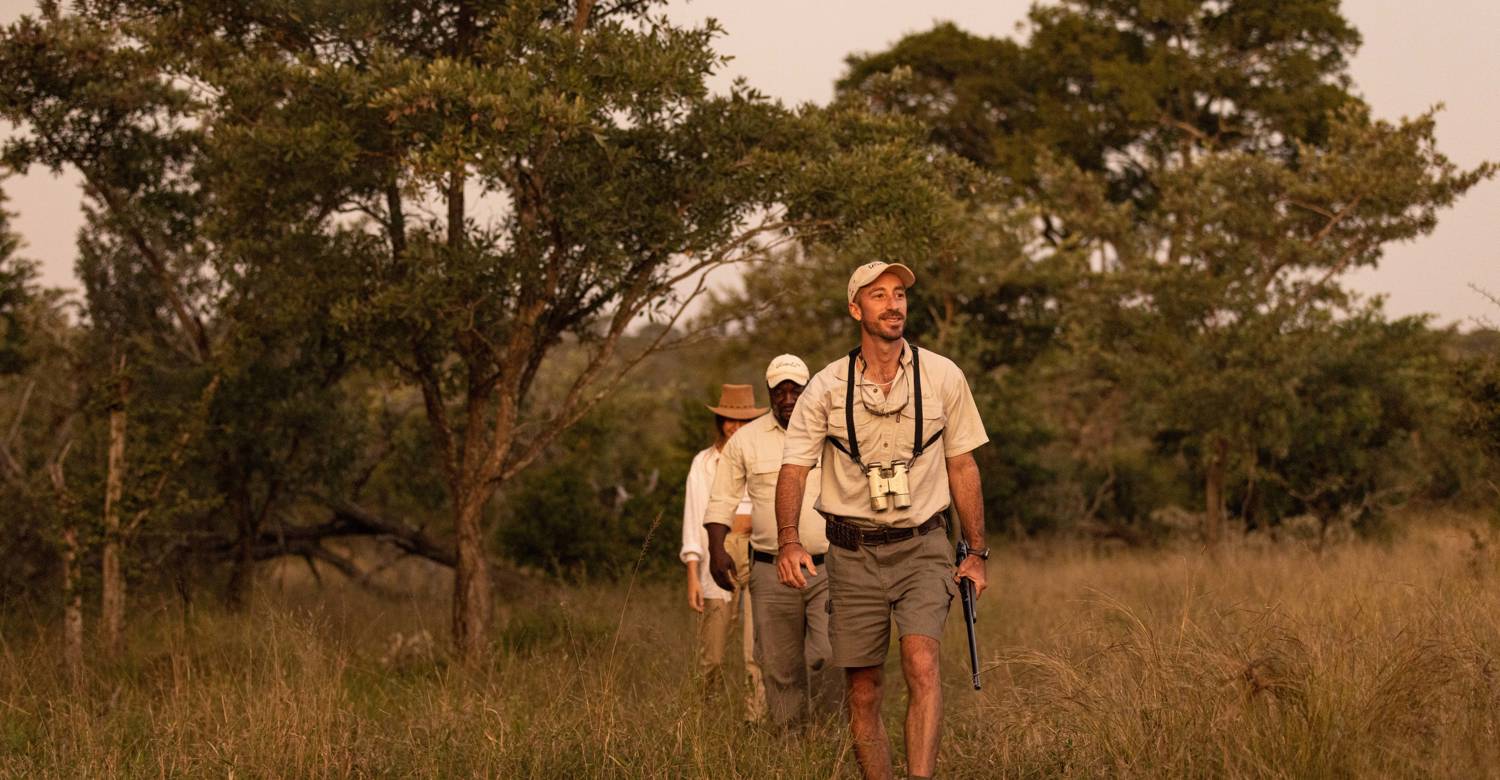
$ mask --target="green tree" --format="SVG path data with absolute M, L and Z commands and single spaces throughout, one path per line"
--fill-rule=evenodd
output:
M 5 162 L 17 171 L 37 164 L 55 170 L 71 168 L 82 176 L 86 223 L 79 237 L 77 271 L 86 291 L 77 348 L 87 424 L 109 425 L 99 541 L 102 552 L 103 645 L 110 649 L 123 621 L 126 585 L 134 561 L 171 561 L 180 573 L 192 558 L 233 559 L 229 593 L 234 604 L 247 600 L 253 562 L 293 550 L 266 543 L 265 533 L 309 481 L 326 476 L 342 446 L 334 387 L 347 360 L 333 337 L 330 315 L 305 272 L 334 253 L 313 242 L 273 244 L 275 250 L 305 258 L 308 264 L 279 275 L 247 272 L 242 250 L 215 234 L 203 129 L 206 104 L 168 60 L 149 53 L 136 23 L 81 4 L 81 14 L 64 15 L 56 4 L 43 3 L 39 17 L 24 17 L 6 30 L 0 53 L 0 111 L 21 130 L 5 143 Z M 152 549 L 132 550 L 145 539 Z
M 1310 340 L 1330 327 L 1330 313 L 1359 311 L 1339 285 L 1344 272 L 1378 262 L 1382 245 L 1428 233 L 1441 210 L 1494 169 L 1459 170 L 1434 148 L 1431 114 L 1394 124 L 1373 121 L 1353 92 L 1346 66 L 1360 39 L 1331 0 L 1286 3 L 1111 0 L 1072 0 L 1032 9 L 1026 42 L 974 37 L 948 24 L 903 40 L 885 52 L 852 58 L 840 93 L 928 123 L 930 138 L 998 174 L 1002 205 L 1034 212 L 1043 245 L 1025 244 L 1032 269 L 1048 268 L 1042 305 L 1061 314 L 1058 347 L 1035 371 L 1052 376 L 1045 391 L 1077 402 L 1053 405 L 1062 443 L 1071 441 L 1097 486 L 1083 488 L 1079 506 L 1109 504 L 1106 492 L 1122 490 L 1109 451 L 1138 452 L 1134 439 L 1173 442 L 1171 450 L 1189 455 L 1202 479 L 1210 536 L 1218 536 L 1230 472 L 1250 470 L 1262 443 L 1276 449 L 1288 434 L 1290 403 Z M 1016 341 L 1016 317 L 978 339 L 1002 344 Z M 988 309 L 1018 313 L 1015 302 L 991 297 Z M 990 256 L 989 270 L 1014 265 L 1013 258 Z
M 40 288 L 26 265 L 16 262 L 13 279 L 17 286 L 6 300 L 5 324 L 25 337 L 8 341 L 12 353 L 10 368 L 0 373 L 0 501 L 0 557 L 9 562 L 0 578 L 0 603 L 24 598 L 45 604 L 61 604 L 63 609 L 62 660 L 76 683 L 83 678 L 83 560 L 87 522 L 80 510 L 77 490 L 70 484 L 70 455 L 82 439 L 79 422 L 86 401 L 80 378 L 85 375 L 77 359 L 78 328 L 71 323 L 70 304 L 59 291 Z M 12 243 L 17 239 L 7 231 L 3 243 Z M 75 468 L 81 460 L 75 456 L 71 461 Z
M 33 298 L 33 288 L 36 277 L 35 263 L 16 255 L 22 240 L 9 227 L 10 213 L 0 210 L 0 376 L 17 373 L 25 368 L 24 352 L 26 337 L 23 314 Z M 0 195 L 0 204 L 5 201 Z
M 1246 472 L 1259 448 L 1283 449 L 1292 426 L 1315 422 L 1297 419 L 1296 388 L 1306 379 L 1315 343 L 1335 336 L 1335 314 L 1360 310 L 1337 282 L 1348 269 L 1377 264 L 1384 244 L 1426 234 L 1436 223 L 1436 213 L 1494 171 L 1488 163 L 1471 170 L 1460 170 L 1436 150 L 1432 114 L 1395 124 L 1373 121 L 1350 109 L 1335 120 L 1324 148 L 1301 147 L 1295 162 L 1251 153 L 1204 150 L 1190 164 L 1157 172 L 1154 185 L 1162 196 L 1147 217 L 1131 203 L 1109 205 L 1104 184 L 1095 177 L 1065 173 L 1055 185 L 1077 214 L 1066 221 L 1081 235 L 1091 235 L 1090 250 L 1105 271 L 1083 288 L 1071 306 L 1073 346 L 1089 366 L 1126 388 L 1142 419 L 1162 430 L 1176 431 L 1203 474 L 1208 538 L 1218 538 L 1224 523 L 1226 483 L 1232 471 Z M 1309 416 L 1327 410 L 1303 407 Z
M 931 128 L 930 138 L 1000 175 L 1019 189 L 1034 191 L 1040 184 L 1039 162 L 1057 156 L 1108 181 L 1111 200 L 1129 199 L 1148 206 L 1154 197 L 1152 174 L 1174 158 L 1182 162 L 1204 146 L 1292 159 L 1301 144 L 1321 145 L 1328 137 L 1331 115 L 1356 100 L 1346 68 L 1361 39 L 1331 0 L 1205 2 L 1201 0 L 1065 0 L 1032 7 L 1026 43 L 971 35 L 948 23 L 903 39 L 887 51 L 849 58 L 849 69 L 836 85 L 843 92 L 864 94 L 882 109 L 916 115 Z
M 652 2 L 349 2 L 304 6 L 178 2 L 84 3 L 88 15 L 131 22 L 141 50 L 182 82 L 202 86 L 201 127 L 206 133 L 203 186 L 214 195 L 207 229 L 238 273 L 320 277 L 315 293 L 342 326 L 343 343 L 374 366 L 394 370 L 421 390 L 434 448 L 446 481 L 457 552 L 453 625 L 459 651 L 472 658 L 482 646 L 489 613 L 485 508 L 497 491 L 538 459 L 565 429 L 581 419 L 657 341 L 624 355 L 620 345 L 637 322 L 674 323 L 706 271 L 797 239 L 850 242 L 882 235 L 920 243 L 947 191 L 929 183 L 929 160 L 905 141 L 910 128 L 845 112 L 789 112 L 740 84 L 723 96 L 709 96 L 704 80 L 723 60 L 711 49 L 717 28 L 679 29 L 648 13 Z M 553 399 L 544 406 L 532 392 L 540 376 L 556 371 Z M 578 345 L 576 362 L 549 366 L 548 354 L 561 344 Z M 306 265 L 287 247 L 320 246 L 322 266 Z

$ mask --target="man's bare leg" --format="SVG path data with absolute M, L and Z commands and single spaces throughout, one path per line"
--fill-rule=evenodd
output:
M 880 666 L 848 668 L 847 672 L 848 691 L 847 692 L 851 731 L 853 736 L 856 756 L 866 780 L 890 780 L 892 773 L 890 744 L 881 717 L 881 704 L 883 696 L 882 683 L 883 672 Z
M 914 777 L 930 777 L 934 775 L 941 729 L 941 689 L 939 681 L 939 642 L 931 637 L 912 634 L 900 639 L 902 667 L 909 695 L 905 726 L 908 774 Z

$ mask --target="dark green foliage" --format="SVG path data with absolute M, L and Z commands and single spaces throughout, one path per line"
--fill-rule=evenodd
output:
M 903 39 L 886 52 L 852 58 L 838 89 L 864 92 L 882 109 L 913 115 L 927 123 L 933 140 L 998 173 L 1007 181 L 1033 191 L 1040 185 L 1038 163 L 1054 155 L 1107 178 L 1113 198 L 1149 202 L 1154 196 L 1149 172 L 1164 159 L 1198 143 L 1295 159 L 1299 142 L 1320 145 L 1327 140 L 1330 115 L 1354 100 L 1346 68 L 1360 38 L 1331 0 L 1198 2 L 1143 3 L 1108 0 L 1070 0 L 1032 8 L 1026 42 L 973 36 L 948 23 Z
M 515 562 L 570 576 L 609 577 L 629 574 L 640 562 L 640 570 L 651 575 L 679 569 L 684 489 L 690 461 L 714 439 L 713 416 L 703 405 L 717 397 L 719 382 L 763 384 L 764 363 L 732 363 L 721 371 L 708 368 L 704 358 L 721 350 L 716 345 L 706 344 L 656 355 L 641 367 L 640 372 L 560 439 L 545 461 L 516 481 L 502 496 L 498 549 Z
M 24 350 L 27 337 L 23 312 L 32 299 L 30 284 L 35 277 L 34 265 L 18 258 L 11 257 L 0 249 L 0 375 L 17 373 L 25 368 Z
M 1457 397 L 1457 407 L 1454 417 L 1456 430 L 1455 445 L 1467 445 L 1477 449 L 1481 455 L 1478 470 L 1461 461 L 1449 470 L 1458 489 L 1472 484 L 1484 504 L 1493 507 L 1496 498 L 1500 498 L 1500 485 L 1493 476 L 1496 463 L 1500 463 L 1500 361 L 1486 343 L 1492 341 L 1493 332 L 1479 331 L 1462 340 L 1461 344 L 1479 355 L 1460 358 L 1450 370 Z
M 641 405 L 602 404 L 563 438 L 556 453 L 516 482 L 503 501 L 505 517 L 497 532 L 500 548 L 509 559 L 555 573 L 588 577 L 628 576 L 643 554 L 642 544 L 651 537 L 641 562 L 646 573 L 659 573 L 675 563 L 681 536 L 682 494 L 688 464 L 694 454 L 642 435 L 642 421 L 667 416 Z
M 36 263 L 16 255 L 22 244 L 20 237 L 13 232 L 10 225 L 11 213 L 0 209 L 0 376 L 18 373 L 26 367 L 25 357 L 27 333 L 25 322 L 28 308 L 37 297 L 36 283 Z M 0 204 L 6 200 L 0 193 Z
M 1252 475 L 1263 474 L 1269 502 L 1278 502 L 1277 492 L 1292 500 L 1291 511 L 1311 513 L 1324 522 L 1345 520 L 1357 528 L 1377 520 L 1387 504 L 1424 492 L 1427 478 L 1421 437 L 1431 435 L 1443 420 L 1448 394 L 1444 381 L 1449 370 L 1439 355 L 1440 336 L 1428 330 L 1421 318 L 1382 322 L 1377 311 L 1368 313 L 1333 324 L 1303 351 L 1309 366 L 1296 383 L 1295 398 L 1284 411 L 1291 422 L 1284 448 L 1262 454 L 1263 461 Z

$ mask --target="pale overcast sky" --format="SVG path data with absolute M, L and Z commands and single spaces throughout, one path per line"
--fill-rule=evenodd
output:
M 1351 68 L 1357 88 L 1380 116 L 1392 119 L 1421 112 L 1439 101 L 1447 106 L 1438 119 L 1439 147 L 1460 165 L 1471 166 L 1485 159 L 1500 159 L 1500 49 L 1493 41 L 1500 28 L 1500 4 L 1492 0 L 1448 0 L 1419 4 L 1389 0 L 1345 0 L 1342 10 L 1363 35 L 1364 43 Z M 720 84 L 740 75 L 766 94 L 790 103 L 827 101 L 848 53 L 881 50 L 907 33 L 928 30 L 936 21 L 951 21 L 973 33 L 993 36 L 1014 35 L 1030 0 L 798 0 L 672 0 L 667 13 L 679 23 L 715 17 L 727 31 L 718 48 L 733 58 Z M 1470 288 L 1472 284 L 1500 293 L 1500 181 L 1481 184 L 1453 209 L 1443 214 L 1437 231 L 1420 241 L 1391 247 L 1381 267 L 1353 275 L 1353 286 L 1364 293 L 1387 295 L 1387 309 L 1394 315 L 1433 313 L 1439 323 L 1471 324 L 1475 318 L 1500 319 L 1494 305 Z M 26 255 L 42 261 L 45 284 L 76 288 L 73 272 L 74 236 L 81 222 L 76 178 L 36 172 L 5 182 L 16 226 L 27 242 Z M 29 0 L 0 0 L 0 20 L 7 22 L 35 7 Z

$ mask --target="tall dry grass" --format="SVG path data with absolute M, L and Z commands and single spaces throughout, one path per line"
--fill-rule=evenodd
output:
M 122 661 L 92 668 L 84 690 L 73 691 L 58 664 L 55 634 L 9 619 L 0 638 L 0 774 L 21 777 L 829 777 L 854 775 L 853 757 L 836 722 L 785 735 L 742 724 L 735 690 L 706 703 L 691 680 L 693 623 L 674 583 L 638 585 L 627 605 L 624 587 L 577 586 L 508 605 L 491 664 L 476 669 L 450 665 L 442 649 L 447 610 L 440 591 L 394 600 L 291 581 L 277 594 L 273 581 L 266 599 L 247 617 L 169 605 L 136 617 Z M 1500 774 L 1500 688 L 1495 669 L 1500 648 L 1500 577 L 1490 553 L 1457 528 L 1424 527 L 1392 545 L 1349 544 L 1318 554 L 1296 546 L 1102 555 L 1067 550 L 1013 549 L 990 564 L 994 588 L 981 602 L 980 631 L 987 678 L 983 693 L 969 691 L 961 626 L 953 619 L 944 645 L 946 725 L 939 773 L 949 777 L 1152 776 L 1357 777 L 1474 777 Z M 903 698 L 897 682 L 886 699 L 891 732 L 898 735 Z

